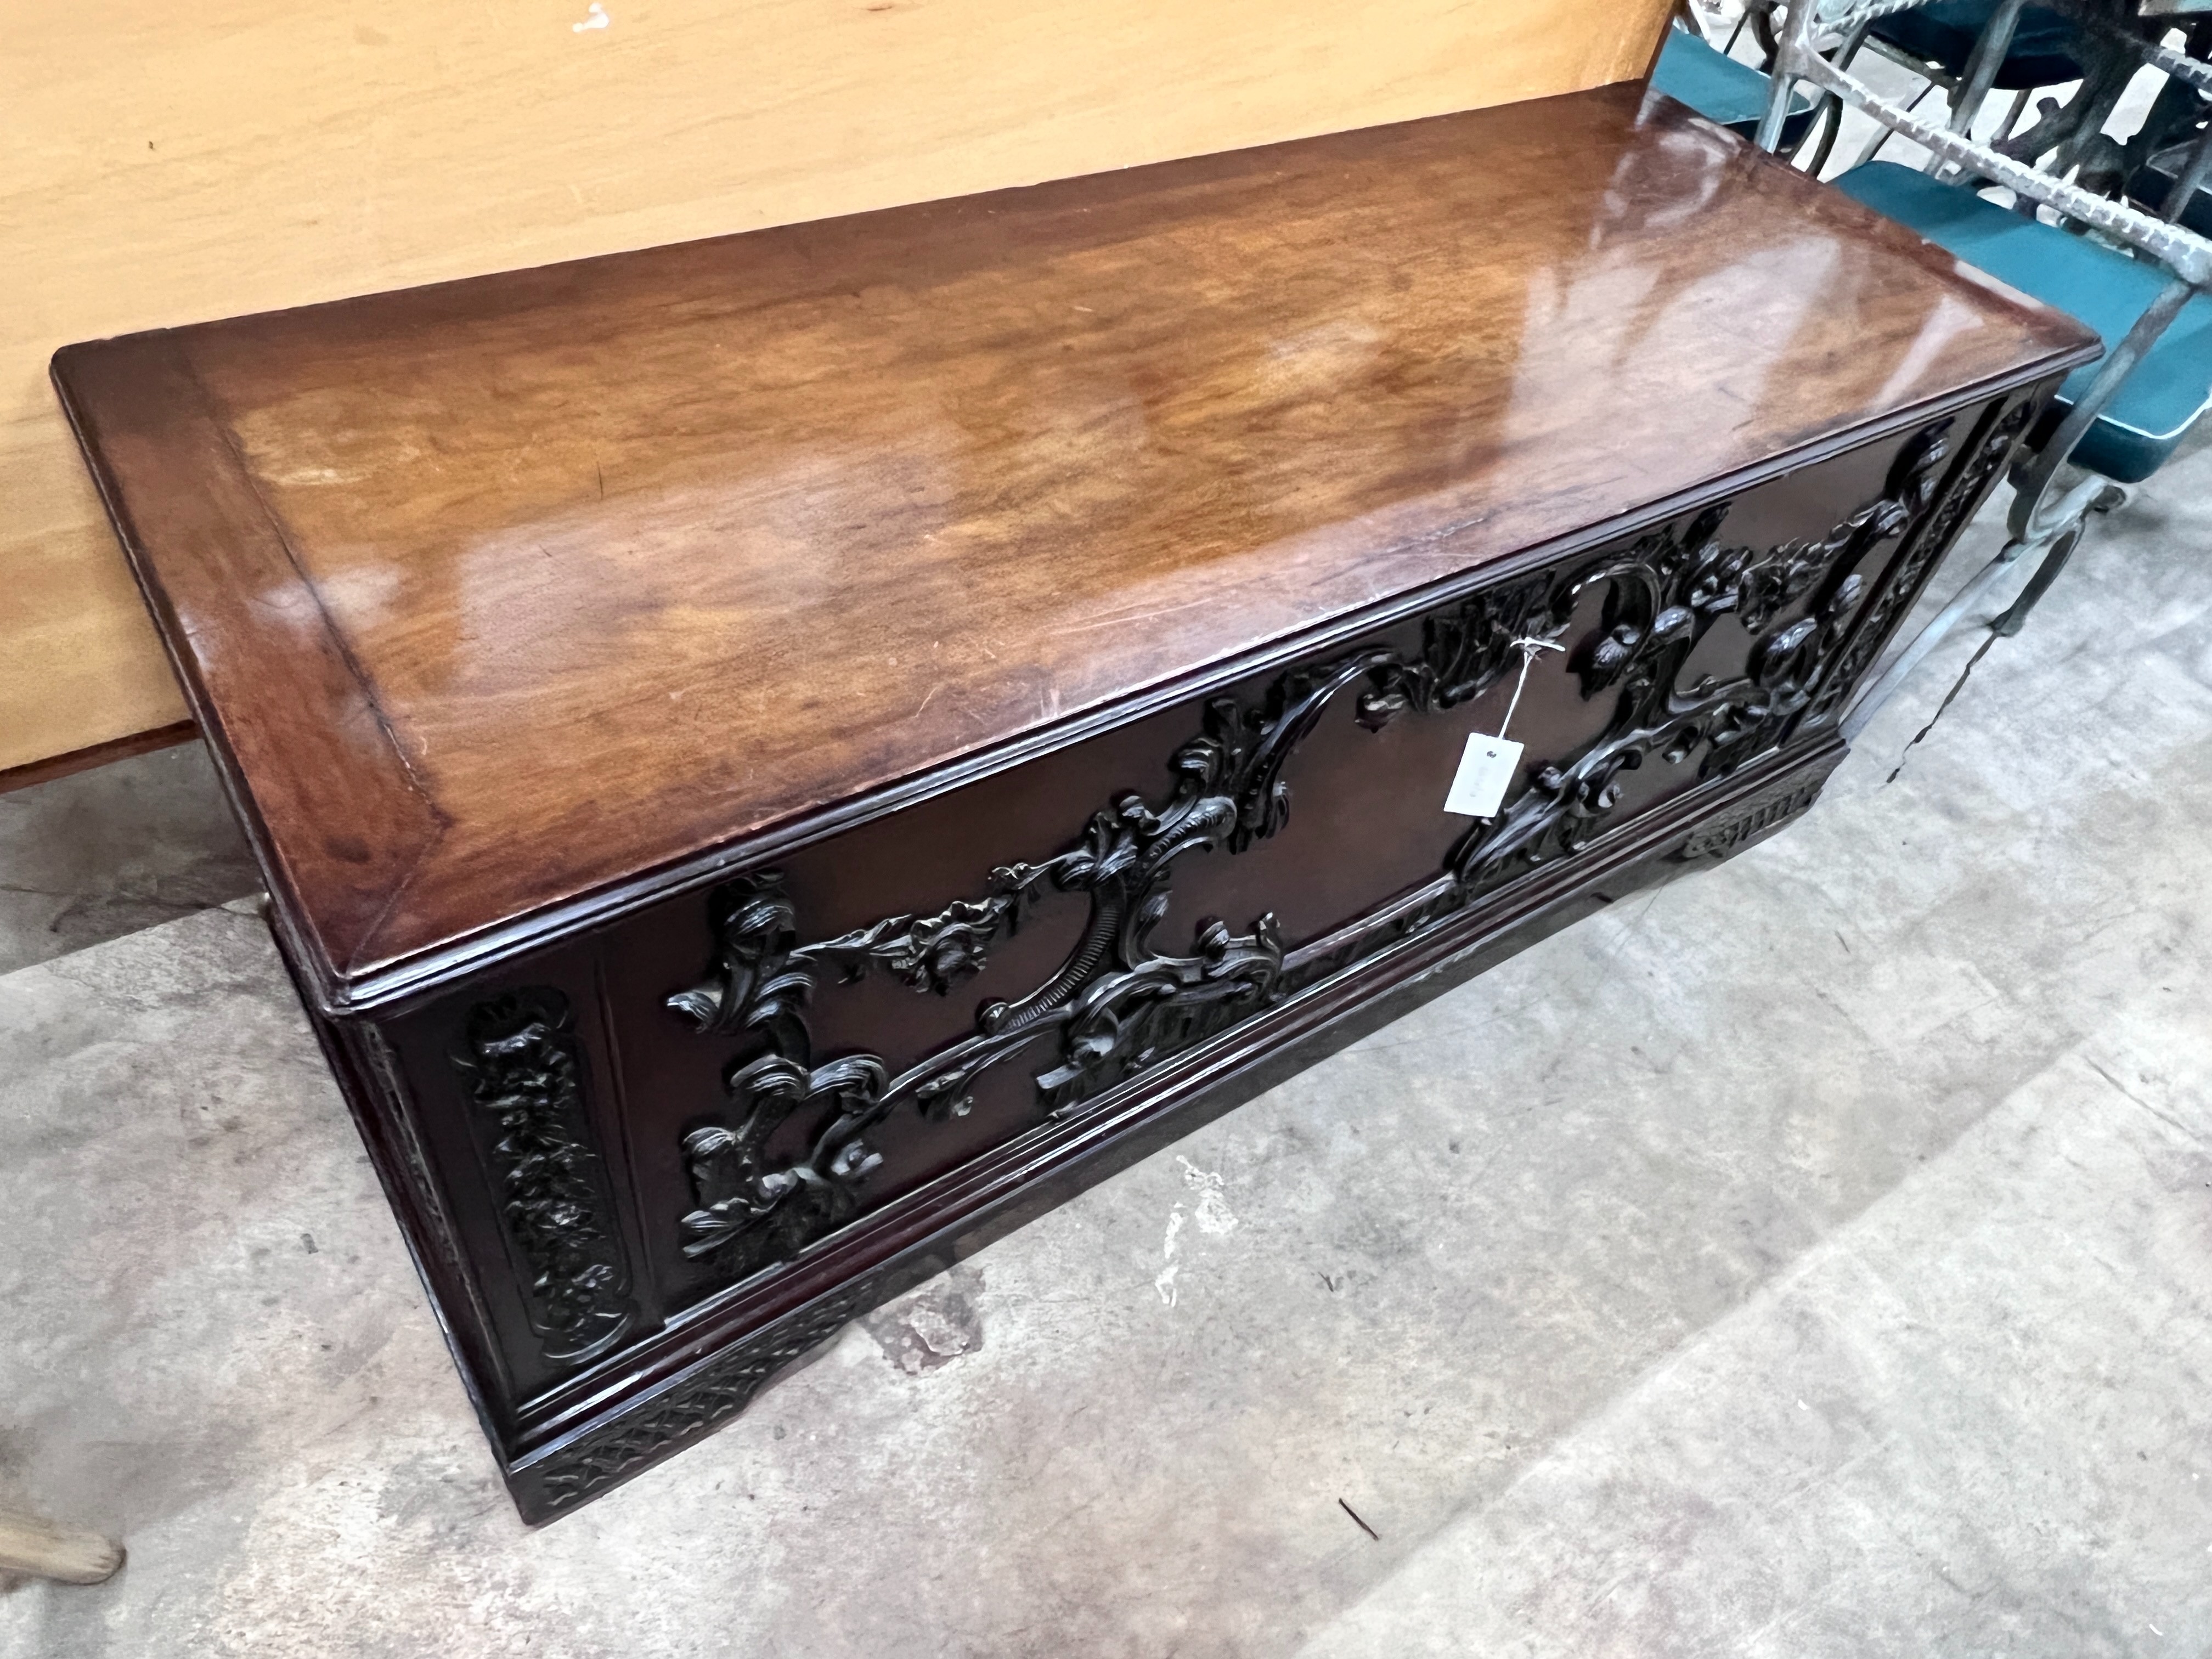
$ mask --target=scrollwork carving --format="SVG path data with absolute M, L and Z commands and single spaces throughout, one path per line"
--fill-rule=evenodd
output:
M 866 1138 L 893 1109 L 908 1102 L 933 1120 L 965 1114 L 975 1078 L 1016 1054 L 1050 1042 L 1054 1058 L 1034 1075 L 1042 1109 L 1062 1114 L 1267 1004 L 1276 994 L 1284 946 L 1272 915 L 1259 915 L 1240 933 L 1216 917 L 1199 920 L 1188 953 L 1163 949 L 1156 935 L 1170 908 L 1171 866 L 1187 854 L 1218 846 L 1237 853 L 1281 831 L 1291 809 L 1283 769 L 1331 702 L 1357 688 L 1359 723 L 1374 731 L 1404 712 L 1449 707 L 1481 693 L 1504 672 L 1519 635 L 1556 635 L 1566 620 L 1545 610 L 1553 585 L 1538 580 L 1477 596 L 1428 623 L 1417 655 L 1376 647 L 1279 678 L 1254 709 L 1222 697 L 1207 703 L 1200 732 L 1170 757 L 1171 790 L 1158 806 L 1129 793 L 1093 816 L 1080 842 L 1045 862 L 994 871 L 983 896 L 920 921 L 901 915 L 820 944 L 797 945 L 790 902 L 777 872 L 763 872 L 727 883 L 713 898 L 717 945 L 709 975 L 667 1001 L 702 1031 L 756 1039 L 725 1075 L 738 1126 L 703 1125 L 685 1135 L 683 1150 L 697 1203 L 680 1222 L 687 1255 L 714 1257 L 740 1278 L 791 1255 L 857 1212 L 861 1185 L 880 1161 Z M 804 1015 L 819 975 L 850 981 L 883 966 L 915 990 L 943 992 L 980 969 L 988 948 L 1013 931 L 1046 887 L 1087 896 L 1091 911 L 1079 941 L 1053 975 L 1018 1000 L 986 1003 L 969 1036 L 896 1078 L 868 1055 L 814 1067 Z M 764 1150 L 785 1121 L 804 1112 L 814 1125 L 804 1154 L 771 1168 Z
M 2033 398 L 2023 398 L 1991 422 L 1974 451 L 1936 501 L 1943 463 L 1950 458 L 1950 421 L 1939 422 L 1922 433 L 1900 457 L 1891 480 L 1891 491 L 1917 520 L 1842 647 L 1831 653 L 1804 724 L 1825 725 L 1836 716 L 1954 539 L 1965 519 L 2011 455 L 2036 406 Z
M 1901 534 L 1912 520 L 1902 495 L 1888 493 L 1845 518 L 1822 538 L 1788 542 L 1763 551 L 1723 543 L 1726 504 L 1701 512 L 1680 532 L 1670 526 L 1568 579 L 1570 595 L 1601 585 L 1605 598 L 1598 632 L 1570 661 L 1586 698 L 1614 692 L 1614 712 L 1601 732 L 1571 763 L 1539 764 L 1527 789 L 1496 817 L 1470 830 L 1448 863 L 1464 896 L 1473 897 L 1527 866 L 1577 853 L 1606 829 L 1622 796 L 1621 775 L 1652 761 L 1678 766 L 1698 754 L 1700 779 L 1721 777 L 1784 742 L 1810 702 L 1811 689 L 1863 601 L 1866 585 L 1856 568 L 1881 542 Z M 1685 669 L 1713 626 L 1732 616 L 1753 637 L 1741 676 L 1684 683 Z M 1942 459 L 1940 443 L 1920 442 L 1923 467 Z M 1795 620 L 1777 620 L 1802 605 Z
M 1725 502 L 1644 536 L 1623 550 L 1499 586 L 1427 619 L 1417 649 L 1378 644 L 1279 676 L 1253 706 L 1220 696 L 1206 703 L 1200 732 L 1173 754 L 1164 799 L 1124 795 L 1093 816 L 1079 842 L 1048 860 L 994 870 L 982 893 L 923 919 L 897 915 L 838 938 L 801 946 L 779 876 L 763 871 L 728 884 L 714 896 L 715 956 L 708 977 L 668 1001 L 702 1030 L 748 1039 L 725 1075 L 737 1125 L 695 1127 L 683 1145 L 698 1206 L 682 1219 L 685 1249 L 743 1277 L 788 1257 L 858 1213 L 863 1184 L 879 1161 L 866 1136 L 902 1105 L 934 1119 L 964 1113 L 977 1077 L 1025 1052 L 1046 1050 L 1033 1076 L 1041 1111 L 1063 1115 L 1313 981 L 1319 964 L 1286 975 L 1285 945 L 1272 915 L 1253 918 L 1241 933 L 1220 918 L 1199 918 L 1185 952 L 1163 943 L 1176 861 L 1206 848 L 1239 854 L 1282 831 L 1292 811 L 1287 764 L 1332 705 L 1351 695 L 1357 722 L 1368 730 L 1477 697 L 1521 664 L 1516 640 L 1560 641 L 1589 595 L 1602 594 L 1598 624 L 1567 658 L 1583 699 L 1613 699 L 1603 727 L 1575 754 L 1541 763 L 1496 817 L 1474 826 L 1452 851 L 1437 886 L 1359 940 L 1360 954 L 1434 925 L 1533 864 L 1573 855 L 1609 828 L 1631 769 L 1696 763 L 1698 779 L 1720 778 L 1788 740 L 1836 669 L 1839 653 L 1868 633 L 1863 563 L 1887 539 L 1927 544 L 1937 475 L 1948 453 L 1945 422 L 1923 431 L 1902 453 L 1882 495 L 1818 537 L 1760 550 L 1725 542 Z M 1021 997 L 984 1004 L 969 1033 L 897 1076 L 871 1054 L 815 1063 L 804 1018 L 815 983 L 884 969 L 917 992 L 943 994 L 974 975 L 1047 890 L 1085 896 L 1091 908 L 1080 937 L 1053 975 Z M 1689 664 L 1711 629 L 1730 617 L 1751 636 L 1739 673 L 1684 682 Z M 809 1126 L 805 1152 L 771 1168 L 764 1150 L 782 1124 L 802 1114 Z

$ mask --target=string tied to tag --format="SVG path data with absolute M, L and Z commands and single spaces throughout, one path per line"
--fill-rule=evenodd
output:
M 1513 640 L 1512 644 L 1522 653 L 1522 660 L 1515 688 L 1504 716 L 1496 734 L 1501 739 L 1504 738 L 1525 685 L 1530 667 L 1539 653 L 1544 651 L 1563 652 L 1565 647 L 1553 641 L 1533 636 L 1522 636 Z
M 1512 644 L 1522 653 L 1522 663 L 1512 696 L 1496 736 L 1471 733 L 1443 804 L 1446 812 L 1486 820 L 1493 818 L 1502 805 L 1505 791 L 1518 772 L 1523 745 L 1505 736 L 1526 684 L 1530 667 L 1540 652 L 1565 649 L 1550 641 L 1528 635 L 1513 640 Z

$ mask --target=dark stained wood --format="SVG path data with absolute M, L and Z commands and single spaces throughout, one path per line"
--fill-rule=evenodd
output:
M 1835 726 L 1847 697 L 2051 388 L 2048 377 L 1682 511 L 1652 530 L 1536 562 L 1509 561 L 1474 592 L 1324 653 L 1266 672 L 803 846 L 711 891 L 676 892 L 607 928 L 520 954 L 402 1016 L 334 1022 L 334 1050 L 387 1056 L 348 1084 L 387 1180 L 524 1515 L 547 1520 L 599 1493 L 740 1411 L 771 1375 L 849 1317 L 1263 1084 L 1468 954 L 1484 965 L 1607 898 L 1746 847 L 1808 809 L 1843 750 Z M 1503 719 L 1518 636 L 1534 629 L 1568 647 L 1533 675 L 1513 728 L 1565 784 L 1526 781 L 1488 826 L 1437 811 L 1459 744 Z M 1073 971 L 1072 988 L 1015 1048 L 962 1084 L 966 1110 L 921 1110 L 915 1080 L 948 1075 L 1000 1001 L 1022 1002 Z M 981 921 L 998 877 L 1076 848 L 1111 848 L 1009 928 Z M 700 1206 L 742 1190 L 709 1145 L 766 1115 L 749 1218 L 701 1254 Z M 1197 964 L 1162 960 L 1197 943 L 1212 916 L 1240 931 L 1251 994 L 1213 1018 Z M 968 919 L 968 945 L 901 968 L 896 948 L 920 913 Z M 776 1103 L 749 1081 L 793 1059 L 817 1099 Z M 1217 738 L 1256 757 L 1287 732 L 1283 766 L 1191 766 Z M 567 1174 L 557 1190 L 517 1176 L 517 1150 L 556 1146 Z M 1082 946 L 1098 921 L 1152 915 L 1103 959 Z M 479 1034 L 521 1036 L 487 1091 Z M 732 892 L 788 901 L 729 932 Z M 1089 1052 L 1100 1070 L 1073 1098 L 1050 1075 Z M 727 1020 L 702 1024 L 688 995 L 703 971 Z M 1444 678 L 1408 680 L 1401 667 L 1443 665 Z M 1246 811 L 1286 798 L 1288 818 Z M 739 978 L 715 979 L 736 945 Z
M 301 971 L 324 1009 L 368 1005 L 462 961 L 456 949 L 597 893 L 651 897 L 653 873 L 796 840 L 1188 695 L 1518 552 L 1662 511 L 1692 492 L 1866 435 L 2082 349 L 2079 331 L 1656 97 L 1615 89 L 65 349 L 55 377 L 202 718 L 235 772 Z
M 763 1275 L 675 1313 L 665 1328 L 610 1364 L 542 1396 L 494 1438 L 512 1496 L 527 1522 L 550 1522 L 685 1447 L 736 1414 L 776 1372 L 866 1312 L 1361 1036 L 1577 921 L 1699 866 L 1682 855 L 1684 825 L 1698 813 L 1656 811 L 1581 868 L 1555 870 L 1512 893 L 1505 904 L 1463 913 L 1399 945 L 1384 957 L 1162 1067 L 1147 1088 L 1103 1103 L 1097 1113 L 1006 1139 L 922 1190 L 876 1211 L 782 1273 Z M 1832 733 L 1777 765 L 1760 769 L 1702 804 L 1709 822 L 1751 823 L 1736 846 L 1748 846 L 1808 806 L 1844 752 Z M 1778 817 L 1744 806 L 1781 789 L 1797 805 Z
M 2089 337 L 1664 102 L 1607 92 L 105 343 L 64 352 L 56 380 L 270 883 L 272 921 L 520 1508 L 533 1522 L 568 1511 L 710 1430 L 845 1321 L 1422 994 L 1637 887 L 1730 854 L 1808 810 L 1838 759 L 1847 700 Z M 1547 640 L 1511 721 L 1528 754 L 1492 820 L 1441 810 L 1462 746 L 1504 722 L 1528 638 Z

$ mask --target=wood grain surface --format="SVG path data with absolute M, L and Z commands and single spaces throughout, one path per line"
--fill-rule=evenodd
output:
M 56 371 L 218 750 L 228 760 L 320 994 L 520 915 L 863 799 L 889 803 L 1240 668 L 1512 553 L 1609 527 L 1710 483 L 1815 453 L 1978 386 L 2021 381 L 2087 349 L 2081 331 L 1671 105 L 1628 87 L 70 349 Z
M 1662 23 L 1667 0 L 1123 0 L 1109 8 L 1065 0 L 605 0 L 602 27 L 582 0 L 392 0 L 336 9 L 259 0 L 76 0 L 11 14 L 0 63 L 0 239 L 9 251 L 9 300 L 0 325 L 0 769 L 96 744 L 179 719 L 176 692 L 42 377 L 46 356 L 61 343 L 1528 98 L 1639 76 Z

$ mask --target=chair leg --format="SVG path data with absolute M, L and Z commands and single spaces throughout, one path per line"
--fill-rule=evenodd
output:
M 2044 522 L 2034 524 L 2035 540 L 2027 540 L 2016 533 L 1989 562 L 1972 577 L 1875 681 L 1863 688 L 1849 707 L 1839 727 L 1846 740 L 1854 739 L 1917 667 L 1978 605 L 1986 591 L 2022 556 L 2040 551 L 2041 558 L 2025 588 L 2008 609 L 1987 625 L 1992 637 L 2016 635 L 2032 608 L 2053 583 L 2081 537 L 2088 514 L 2106 512 L 2126 501 L 2125 489 L 2094 476 L 2077 483 Z M 2022 516 L 2032 521 L 2039 516 L 2028 510 Z
M 1981 570 L 1978 571 L 1907 645 L 1880 677 L 1857 692 L 1840 723 L 1840 732 L 1847 741 L 1853 741 L 1921 664 L 1977 605 L 1984 593 L 2025 551 L 2025 544 L 2016 540 L 2008 542 Z
M 18 1572 L 74 1584 L 92 1584 L 105 1581 L 118 1570 L 124 1560 L 123 1548 L 100 1534 L 55 1527 L 19 1514 L 0 1511 L 0 1571 Z
M 1993 633 L 2009 638 L 2019 634 L 2028 615 L 2055 581 L 2082 538 L 2088 514 L 2107 512 L 2124 502 L 2127 495 L 2119 487 L 2108 483 L 2094 494 L 2081 511 L 2052 541 L 2031 578 L 2011 606 L 1990 624 Z
M 1852 165 L 1852 169 L 1874 161 L 1888 139 L 1894 135 L 1889 128 L 1877 124 L 1877 131 L 1873 139 Z M 1931 79 L 1905 107 L 1908 113 L 1917 110 L 1921 103 L 1933 92 L 1938 89 L 1937 83 Z

